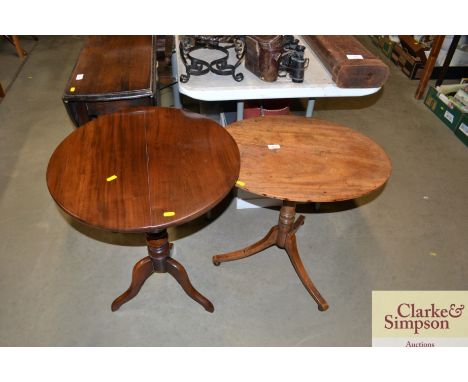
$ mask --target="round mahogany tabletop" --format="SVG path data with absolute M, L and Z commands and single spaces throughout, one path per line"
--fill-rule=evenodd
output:
M 338 124 L 318 119 L 295 116 L 268 116 L 239 121 L 227 127 L 238 145 L 241 157 L 241 169 L 237 186 L 258 195 L 298 202 L 329 202 L 353 199 L 371 192 L 384 184 L 390 176 L 391 166 L 389 158 L 380 146 L 363 134 Z
M 238 179 L 240 160 L 238 148 L 232 137 L 217 123 L 199 115 L 171 108 L 143 107 L 101 116 L 77 129 L 64 139 L 51 156 L 47 171 L 47 185 L 52 196 L 59 206 L 76 219 L 93 226 L 119 232 L 152 232 L 189 221 L 208 211 L 224 198 Z

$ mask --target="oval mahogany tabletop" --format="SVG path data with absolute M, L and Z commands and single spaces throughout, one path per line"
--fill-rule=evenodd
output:
M 364 135 L 344 126 L 318 119 L 295 116 L 268 116 L 239 121 L 227 127 L 238 145 L 241 157 L 241 167 L 238 186 L 246 190 L 262 196 L 298 202 L 328 202 L 352 199 L 369 193 L 384 184 L 390 176 L 391 166 L 390 160 L 381 147 Z M 270 149 L 267 145 L 279 145 L 279 149 L 274 146 Z
M 171 108 L 143 107 L 102 116 L 75 130 L 56 148 L 49 162 L 47 173 L 47 184 L 52 197 L 68 214 L 89 225 L 118 232 L 151 232 L 189 221 L 208 211 L 226 196 L 238 178 L 240 164 L 239 151 L 232 137 L 217 123 L 199 115 Z

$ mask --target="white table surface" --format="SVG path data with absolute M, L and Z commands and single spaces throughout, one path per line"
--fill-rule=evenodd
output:
M 351 97 L 368 95 L 376 92 L 381 88 L 340 88 L 335 85 L 329 73 L 309 46 L 300 36 L 296 36 L 302 45 L 306 46 L 305 57 L 309 58 L 309 66 L 305 71 L 303 83 L 293 83 L 290 78 L 286 77 L 270 83 L 261 80 L 245 68 L 244 59 L 237 69 L 236 73 L 242 72 L 245 78 L 240 82 L 236 82 L 232 76 L 221 76 L 210 72 L 201 76 L 191 76 L 187 83 L 178 82 L 180 92 L 192 98 L 205 101 L 217 101 L 286 98 L 310 98 L 333 97 Z M 202 49 L 192 53 L 193 56 L 209 62 L 224 55 L 220 52 L 206 49 Z M 179 51 L 179 36 L 176 36 L 176 44 L 178 77 L 186 72 Z M 236 63 L 234 49 L 230 49 L 229 63 Z

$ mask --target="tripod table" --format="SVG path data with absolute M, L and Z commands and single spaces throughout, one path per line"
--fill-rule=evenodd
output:
M 177 280 L 187 294 L 211 313 L 214 309 L 213 304 L 193 287 L 183 266 L 170 256 L 167 228 L 185 223 L 207 212 L 225 197 L 234 185 L 239 173 L 239 151 L 232 137 L 217 122 L 178 109 L 151 107 L 141 107 L 98 117 L 72 132 L 56 149 L 49 162 L 47 173 L 47 184 L 52 197 L 63 210 L 76 219 L 91 226 L 115 232 L 146 233 L 148 255 L 134 265 L 131 286 L 112 303 L 112 312 L 137 295 L 145 280 L 154 273 L 169 273 Z
M 286 251 L 295 270 L 301 281 L 318 305 L 319 310 L 324 311 L 328 309 L 328 304 L 317 289 L 308 275 L 298 252 L 295 233 L 304 222 L 303 214 L 295 220 L 296 202 L 331 202 L 352 199 L 368 194 L 383 185 L 390 176 L 391 162 L 381 147 L 365 136 L 349 128 L 319 119 L 294 116 L 270 116 L 239 121 L 229 126 L 228 130 L 238 145 L 241 157 L 241 169 L 237 186 L 251 192 L 259 195 L 283 200 L 278 223 L 259 241 L 243 249 L 213 257 L 214 264 L 241 259 L 255 254 L 274 245 Z

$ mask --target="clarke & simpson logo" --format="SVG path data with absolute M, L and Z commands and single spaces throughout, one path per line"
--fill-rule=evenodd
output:
M 391 346 L 422 347 L 445 346 L 468 346 L 468 315 L 464 309 L 468 301 L 468 291 L 373 291 L 372 296 L 372 346 Z
M 429 308 L 420 308 L 415 304 L 411 303 L 403 303 L 398 305 L 395 313 L 391 314 L 385 315 L 385 329 L 406 330 L 411 330 L 415 334 L 420 334 L 422 329 L 446 330 L 450 330 L 450 319 L 456 319 L 462 316 L 465 305 L 450 304 L 447 308 L 437 308 L 435 304 L 431 304 Z

